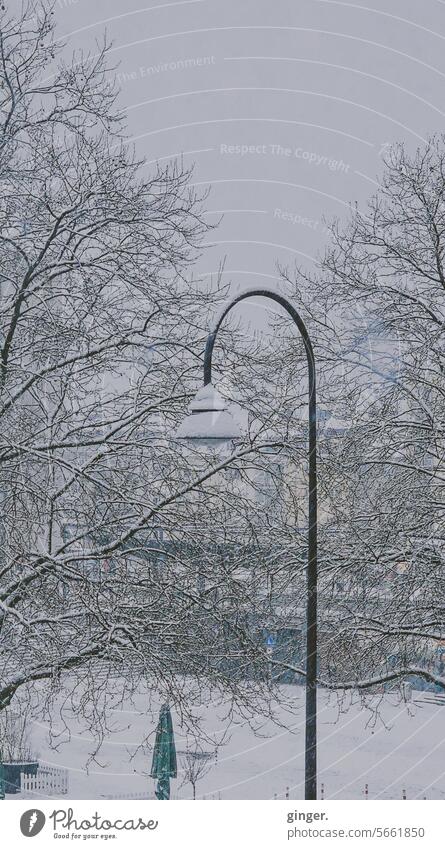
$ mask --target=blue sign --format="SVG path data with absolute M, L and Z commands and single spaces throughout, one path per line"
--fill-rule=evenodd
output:
M 266 641 L 266 645 L 269 647 L 274 647 L 276 644 L 276 638 L 272 635 L 271 634 L 267 637 Z

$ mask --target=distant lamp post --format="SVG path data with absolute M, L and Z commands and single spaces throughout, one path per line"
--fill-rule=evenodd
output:
M 309 398 L 308 404 L 309 424 L 309 479 L 307 593 L 306 638 L 306 705 L 305 728 L 305 800 L 317 799 L 317 724 L 316 720 L 317 700 L 316 680 L 317 676 L 317 483 L 316 460 L 317 435 L 315 359 L 311 342 L 306 326 L 294 306 L 283 296 L 271 290 L 263 289 L 246 290 L 237 296 L 225 306 L 207 340 L 204 357 L 204 385 L 198 392 L 190 406 L 190 412 L 178 429 L 176 437 L 206 444 L 215 444 L 240 438 L 241 434 L 239 426 L 228 411 L 225 402 L 212 384 L 212 355 L 217 334 L 224 319 L 235 305 L 250 297 L 265 297 L 278 303 L 286 310 L 297 326 L 304 343 L 308 368 Z

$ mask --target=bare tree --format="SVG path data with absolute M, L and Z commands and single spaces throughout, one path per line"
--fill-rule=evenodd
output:
M 0 227 L 0 495 L 2 503 L 0 577 L 0 710 L 8 707 L 24 685 L 32 684 L 42 706 L 45 692 L 63 708 L 83 714 L 100 736 L 106 725 L 107 707 L 129 697 L 141 684 L 168 699 L 185 716 L 205 688 L 218 690 L 250 711 L 268 696 L 269 682 L 261 669 L 268 664 L 261 627 L 266 590 L 252 603 L 250 576 L 252 561 L 264 587 L 275 567 L 258 530 L 262 515 L 253 487 L 248 499 L 239 486 L 269 462 L 256 445 L 283 445 L 282 433 L 270 440 L 263 424 L 252 428 L 248 440 L 232 455 L 198 457 L 169 438 L 197 386 L 207 317 L 224 292 L 195 283 L 190 273 L 207 229 L 201 199 L 189 185 L 189 172 L 173 162 L 147 176 L 126 138 L 109 75 L 107 46 L 99 46 L 95 55 L 75 56 L 70 64 L 61 63 L 53 36 L 52 14 L 46 5 L 29 0 L 18 17 L 1 10 Z M 259 390 L 257 352 L 241 346 L 240 368 L 255 381 L 250 392 L 253 422 Z M 237 325 L 225 329 L 221 349 L 230 358 L 224 338 L 237 343 Z M 275 404 L 269 387 L 270 425 Z
M 31 712 L 29 708 L 29 704 L 22 698 L 20 704 L 16 703 L 16 711 L 10 708 L 2 711 L 0 714 L 0 738 L 1 742 L 0 755 L 1 762 L 20 762 L 25 763 L 35 761 L 36 754 L 32 747 L 30 729 Z
M 311 324 L 319 369 L 321 406 L 336 423 L 329 434 L 329 418 L 320 445 L 320 499 L 325 517 L 321 527 L 322 609 L 323 628 L 321 678 L 329 686 L 364 689 L 386 686 L 409 676 L 445 687 L 445 678 L 440 653 L 445 634 L 444 581 L 444 419 L 445 223 L 445 138 L 437 136 L 411 156 L 398 144 L 388 153 L 382 185 L 364 212 L 354 209 L 348 226 L 335 222 L 321 274 L 314 277 L 299 272 L 297 283 L 284 273 Z M 295 366 L 295 345 L 289 344 L 286 355 L 288 371 Z
M 212 752 L 190 749 L 180 754 L 181 770 L 183 774 L 183 780 L 180 786 L 191 784 L 193 800 L 196 800 L 196 794 L 197 784 L 207 775 L 211 768 L 216 756 L 216 752 Z

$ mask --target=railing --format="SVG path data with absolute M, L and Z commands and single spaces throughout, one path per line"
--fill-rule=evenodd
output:
M 152 792 L 143 792 L 124 794 L 101 794 L 101 798 L 109 800 L 129 800 L 150 799 L 154 800 L 156 798 L 153 790 Z
M 379 791 L 375 797 L 370 793 L 370 789 L 368 783 L 365 783 L 363 787 L 360 788 L 360 797 L 365 800 L 376 798 L 381 799 L 389 799 L 394 800 L 398 799 L 407 800 L 408 798 L 406 787 L 401 787 L 401 789 L 395 791 L 395 795 L 388 796 L 386 793 L 382 796 Z M 273 798 L 275 800 L 286 800 L 293 799 L 289 786 L 287 786 L 284 793 L 279 794 L 275 792 Z M 326 794 L 326 786 L 324 782 L 321 782 L 319 789 L 319 799 L 322 800 L 329 799 L 329 795 Z M 413 789 L 413 798 L 417 800 L 421 799 L 424 800 L 428 799 L 422 791 L 422 796 L 418 795 L 419 794 L 414 795 L 416 789 Z M 350 798 L 359 798 L 359 796 Z

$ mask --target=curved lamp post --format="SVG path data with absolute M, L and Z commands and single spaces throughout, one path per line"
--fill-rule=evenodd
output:
M 271 290 L 255 289 L 241 293 L 225 306 L 207 340 L 204 357 L 204 384 L 190 405 L 190 414 L 181 424 L 176 434 L 177 438 L 195 440 L 203 442 L 226 441 L 241 437 L 240 428 L 226 408 L 226 404 L 212 384 L 212 354 L 217 334 L 224 319 L 235 305 L 250 297 L 266 297 L 280 304 L 287 312 L 296 324 L 304 342 L 308 367 L 309 391 L 309 481 L 307 593 L 306 640 L 306 705 L 305 728 L 305 800 L 317 799 L 317 766 L 316 759 L 317 745 L 316 734 L 317 728 L 316 719 L 317 697 L 316 683 L 317 669 L 317 484 L 316 461 L 316 381 L 314 353 L 306 326 L 294 306 L 283 296 Z

